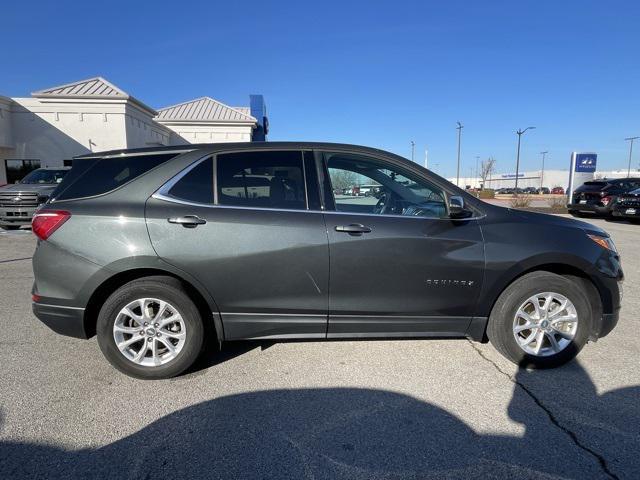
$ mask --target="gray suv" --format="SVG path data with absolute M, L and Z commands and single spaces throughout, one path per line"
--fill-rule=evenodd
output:
M 0 228 L 7 230 L 17 229 L 24 225 L 29 225 L 36 209 L 48 200 L 50 195 L 70 169 L 70 167 L 49 167 L 37 169 L 29 173 L 17 184 L 0 187 Z
M 39 239 L 33 261 L 35 280 L 32 295 L 34 314 L 56 332 L 85 339 L 96 334 L 103 354 L 118 370 L 137 378 L 165 378 L 180 374 L 194 363 L 205 345 L 234 340 L 454 337 L 491 342 L 502 355 L 523 366 L 554 367 L 573 359 L 587 342 L 604 337 L 615 327 L 619 314 L 622 271 L 615 247 L 605 230 L 577 220 L 508 209 L 486 204 L 413 162 L 376 149 L 339 144 L 275 142 L 184 146 L 93 154 L 77 158 L 72 169 L 33 219 L 33 230 Z M 374 195 L 348 196 L 344 189 L 366 187 L 376 190 Z

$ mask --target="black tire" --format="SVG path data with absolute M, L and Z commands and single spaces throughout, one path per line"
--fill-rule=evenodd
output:
M 496 302 L 492 310 L 487 327 L 487 335 L 492 345 L 505 357 L 514 363 L 526 368 L 554 368 L 562 365 L 570 361 L 577 356 L 588 340 L 592 325 L 593 313 L 589 299 L 577 283 L 568 278 L 548 272 L 533 272 L 520 277 L 505 289 Z M 513 329 L 514 318 L 521 305 L 530 297 L 540 292 L 552 292 L 561 294 L 570 300 L 575 307 L 578 318 L 578 324 L 574 339 L 564 349 L 557 353 L 549 356 L 538 356 L 527 353 L 520 348 L 514 336 Z
M 194 364 L 202 350 L 204 341 L 204 330 L 202 317 L 198 309 L 187 293 L 180 281 L 172 277 L 158 276 L 151 276 L 129 282 L 118 289 L 107 299 L 100 311 L 97 321 L 97 335 L 99 347 L 107 359 L 116 369 L 129 376 L 140 379 L 163 379 L 177 376 Z M 168 302 L 177 309 L 185 323 L 186 329 L 185 344 L 175 358 L 160 366 L 143 366 L 135 363 L 124 356 L 117 347 L 113 332 L 114 323 L 121 309 L 129 303 L 139 298 L 154 298 Z
M 568 210 L 568 213 L 573 216 L 579 218 L 584 218 L 586 215 L 583 213 L 579 211 L 575 210 Z
M 0 226 L 3 230 L 17 230 L 21 228 L 21 225 L 4 225 Z

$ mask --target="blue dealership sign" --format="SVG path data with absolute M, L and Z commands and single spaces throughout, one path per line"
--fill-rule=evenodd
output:
M 592 173 L 596 171 L 597 158 L 597 154 L 589 153 L 576 153 L 575 170 L 577 172 L 583 172 Z

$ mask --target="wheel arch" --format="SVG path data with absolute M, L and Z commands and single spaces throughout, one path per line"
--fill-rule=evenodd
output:
M 100 309 L 108 297 L 119 288 L 129 282 L 146 277 L 160 275 L 174 278 L 180 281 L 185 288 L 190 298 L 194 301 L 204 320 L 206 338 L 216 338 L 219 344 L 223 339 L 223 327 L 217 306 L 206 290 L 173 271 L 154 267 L 140 267 L 117 272 L 101 282 L 92 292 L 85 308 L 83 321 L 87 339 L 95 335 L 97 319 Z
M 495 289 L 493 294 L 490 299 L 487 319 L 493 310 L 498 299 L 502 294 L 513 282 L 526 275 L 535 272 L 544 272 L 553 273 L 570 279 L 575 282 L 579 283 L 587 292 L 587 297 L 594 315 L 594 322 L 590 336 L 590 340 L 597 340 L 603 312 L 607 311 L 607 307 L 611 307 L 611 300 L 607 296 L 606 291 L 602 286 L 598 284 L 597 280 L 580 267 L 566 263 L 551 262 L 535 265 L 522 270 L 512 277 L 507 281 L 502 283 L 499 289 Z M 483 337 L 483 341 L 487 341 L 486 328 L 485 324 L 485 332 Z

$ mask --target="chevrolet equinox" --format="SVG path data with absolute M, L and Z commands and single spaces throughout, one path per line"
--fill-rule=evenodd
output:
M 135 378 L 152 379 L 174 377 L 192 366 L 206 344 L 234 340 L 456 337 L 491 343 L 503 356 L 524 367 L 556 367 L 574 358 L 587 342 L 606 336 L 615 326 L 619 316 L 622 274 L 619 256 L 609 235 L 598 227 L 572 219 L 504 208 L 484 203 L 415 163 L 380 150 L 336 143 L 256 143 L 191 145 L 106 152 L 75 157 L 72 168 L 32 220 L 38 243 L 33 259 L 35 279 L 32 296 L 34 314 L 57 333 L 84 339 L 96 335 L 100 349 L 114 367 Z M 362 185 L 370 187 L 370 195 L 347 195 Z

